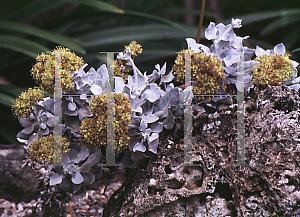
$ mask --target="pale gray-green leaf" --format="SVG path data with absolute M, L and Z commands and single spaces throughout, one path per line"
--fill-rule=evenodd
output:
M 83 179 L 82 175 L 78 172 L 75 172 L 72 176 L 72 178 L 71 179 L 74 184 L 78 184 L 82 183 L 84 179 Z
M 149 151 L 154 152 L 152 153 L 157 154 L 157 150 L 159 141 L 159 139 L 155 139 L 157 140 L 152 141 L 148 146 Z
M 147 123 L 152 123 L 158 120 L 159 119 L 156 115 L 152 114 L 148 114 L 150 115 L 144 115 L 142 116 L 142 120 L 143 120 Z
M 50 184 L 51 186 L 59 184 L 62 182 L 62 177 L 64 176 L 61 175 L 55 174 L 51 176 L 50 179 Z
M 138 142 L 138 144 L 137 142 L 133 148 L 133 152 L 140 151 L 141 152 L 145 152 L 146 150 L 146 148 L 143 144 L 143 142 Z

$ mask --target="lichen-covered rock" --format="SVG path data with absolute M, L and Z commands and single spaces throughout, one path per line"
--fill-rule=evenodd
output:
M 300 115 L 300 98 L 297 92 L 285 86 L 268 87 L 264 90 L 252 89 L 245 97 L 245 166 L 236 165 L 236 138 L 237 122 L 236 117 L 237 105 L 227 106 L 222 105 L 215 109 L 204 104 L 197 104 L 197 100 L 193 100 L 193 134 L 191 148 L 191 155 L 192 165 L 184 164 L 185 155 L 183 135 L 184 124 L 183 117 L 178 117 L 176 127 L 171 130 L 165 130 L 161 133 L 158 153 L 157 157 L 151 159 L 138 168 L 127 170 L 127 178 L 122 187 L 112 195 L 104 211 L 104 216 L 295 216 L 300 213 L 300 166 L 300 129 L 299 125 Z
M 280 86 L 274 87 L 268 86 L 264 91 L 253 91 L 247 96 L 245 126 L 245 157 L 249 167 L 236 168 L 229 172 L 232 182 L 231 187 L 235 189 L 235 193 L 237 196 L 236 204 L 239 215 L 244 216 L 291 216 L 299 214 L 300 206 L 299 189 L 300 191 L 300 169 L 299 165 L 300 159 L 300 98 L 297 92 L 285 86 Z

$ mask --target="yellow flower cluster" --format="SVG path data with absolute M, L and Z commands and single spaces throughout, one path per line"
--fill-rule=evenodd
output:
M 30 145 L 29 154 L 30 159 L 35 162 L 41 163 L 45 162 L 47 164 L 53 164 L 55 159 L 54 152 L 54 137 L 52 133 L 51 135 L 44 137 L 39 138 L 41 139 L 34 140 L 34 142 Z M 64 137 L 61 141 L 62 147 L 62 153 L 67 153 L 69 150 L 69 144 Z
M 107 146 L 107 122 L 113 122 L 115 131 L 115 148 L 117 152 L 121 152 L 128 146 L 130 138 L 127 134 L 128 132 L 128 124 L 130 123 L 131 115 L 131 108 L 129 99 L 122 94 L 114 94 L 115 111 L 114 120 L 107 120 L 107 94 L 93 97 L 90 104 L 90 109 L 93 114 L 93 117 L 84 119 L 81 125 L 80 130 L 80 143 L 84 146 L 90 148 L 90 149 L 96 146 Z
M 294 73 L 294 69 L 288 56 L 288 55 L 282 56 L 284 55 L 271 54 L 273 55 L 264 55 L 260 57 L 256 57 L 254 60 L 260 62 L 254 68 L 253 73 L 253 77 L 252 82 L 262 88 L 267 86 L 268 85 L 274 86 L 282 84 L 283 81 L 286 81 L 290 79 Z
M 38 101 L 42 101 L 44 97 L 43 91 L 41 89 L 37 88 L 31 89 L 33 88 L 29 88 L 27 92 L 22 92 L 18 98 L 17 97 L 16 101 L 12 107 L 12 110 L 14 115 L 19 118 L 29 118 L 31 113 L 33 113 L 33 105 Z
M 113 64 L 114 70 L 114 76 L 121 77 L 123 78 L 124 82 L 125 82 L 128 77 L 128 73 L 132 71 L 132 67 L 126 65 L 126 61 L 119 59 L 118 60 L 114 60 L 114 66 Z
M 125 82 L 128 77 L 128 73 L 132 71 L 132 67 L 125 64 L 128 62 L 120 59 L 116 60 L 114 60 L 114 76 L 122 77 L 124 81 Z M 133 41 L 128 45 L 123 47 L 125 47 L 125 48 L 123 52 L 125 55 L 126 51 L 126 47 L 127 49 L 129 47 L 131 50 L 131 54 L 133 58 L 139 54 L 141 54 L 143 50 L 142 47 L 143 46 L 139 44 L 135 41 Z
M 74 53 L 70 51 L 70 49 L 58 46 L 57 48 L 53 50 L 51 54 L 47 54 L 43 53 L 37 56 L 36 60 L 36 64 L 32 67 L 31 72 L 32 75 L 37 84 L 39 84 L 42 89 L 50 93 L 54 93 L 55 77 L 55 53 L 61 53 L 61 66 L 56 66 L 61 68 L 61 82 L 62 90 L 64 93 L 69 90 L 73 87 L 72 79 L 72 75 L 75 71 L 80 69 L 84 65 L 84 61 Z
M 205 94 L 203 95 L 215 94 L 220 87 L 220 82 L 225 79 L 222 67 L 222 62 L 217 59 L 219 58 L 208 55 L 201 53 L 194 53 L 190 50 L 183 50 L 177 57 L 174 64 L 173 69 L 173 73 L 177 81 L 183 83 L 185 82 L 185 53 L 189 52 L 191 57 L 191 73 L 193 84 L 192 83 L 193 89 L 193 94 L 198 95 Z
M 137 56 L 137 55 L 142 53 L 143 50 L 141 45 L 139 43 L 138 45 L 136 41 L 132 41 L 129 45 L 125 46 L 125 48 L 123 52 L 124 53 L 126 52 L 126 48 L 130 48 L 131 50 L 131 55 L 133 56 Z

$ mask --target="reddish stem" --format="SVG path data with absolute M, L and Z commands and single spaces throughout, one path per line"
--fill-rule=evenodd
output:
M 198 29 L 196 42 L 198 43 L 200 42 L 200 38 L 202 29 L 203 20 L 205 5 L 205 0 L 202 0 L 201 12 L 200 17 Z

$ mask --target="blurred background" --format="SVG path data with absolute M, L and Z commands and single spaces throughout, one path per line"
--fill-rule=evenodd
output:
M 18 95 L 23 91 L 35 85 L 29 72 L 34 64 L 37 54 L 50 51 L 59 45 L 69 48 L 84 60 L 91 67 L 97 68 L 106 61 L 105 56 L 98 52 L 123 52 L 124 46 L 134 40 L 141 44 L 144 50 L 142 54 L 136 57 L 135 63 L 142 72 L 147 71 L 151 73 L 157 63 L 162 64 L 167 61 L 167 71 L 171 70 L 177 52 L 186 48 L 185 37 L 196 38 L 201 6 L 201 0 L 64 0 L 0 0 L 0 136 L 0 144 L 19 144 L 16 139 L 16 135 L 22 128 L 17 119 L 12 115 L 11 106 Z M 239 18 L 243 20 L 241 29 L 235 29 L 235 33 L 239 36 L 251 36 L 243 45 L 253 48 L 257 45 L 265 49 L 271 49 L 278 43 L 284 43 L 288 52 L 293 60 L 300 62 L 300 0 L 232 0 L 228 1 L 220 0 L 206 0 L 203 26 L 200 43 L 210 46 L 211 42 L 204 39 L 204 32 L 210 22 L 229 24 L 232 18 Z

